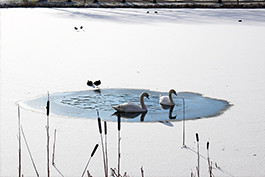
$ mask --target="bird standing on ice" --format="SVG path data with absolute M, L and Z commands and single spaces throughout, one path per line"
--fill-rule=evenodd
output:
M 87 82 L 88 87 L 89 86 L 94 87 L 93 82 L 89 80 Z
M 172 98 L 172 94 L 175 94 L 177 97 L 177 94 L 175 90 L 173 89 L 172 88 L 169 92 L 168 96 L 161 96 L 160 94 L 160 98 L 159 103 L 163 106 L 174 106 L 175 104 Z
M 99 86 L 101 83 L 101 81 L 99 80 L 95 81 L 94 84 L 95 86 Z
M 88 86 L 95 88 L 95 86 L 97 87 L 102 83 L 100 82 L 102 81 L 98 80 L 94 82 L 93 82 L 90 80 L 88 80 L 87 83 Z
M 140 96 L 140 105 L 136 104 L 137 103 L 130 102 L 122 104 L 115 106 L 111 107 L 113 108 L 117 111 L 119 112 L 132 113 L 137 113 L 135 112 L 140 113 L 147 112 L 147 109 L 144 103 L 144 97 L 147 97 L 149 100 L 149 94 L 145 92 L 143 92 Z

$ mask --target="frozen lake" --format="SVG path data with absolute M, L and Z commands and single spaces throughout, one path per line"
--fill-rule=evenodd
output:
M 86 80 L 101 80 L 102 95 L 108 95 L 104 92 L 118 91 L 117 95 L 126 95 L 123 91 L 133 90 L 138 91 L 129 96 L 138 104 L 139 91 L 148 90 L 154 95 L 152 100 L 145 100 L 147 104 L 158 106 L 148 112 L 144 120 L 150 119 L 152 112 L 159 108 L 172 125 L 168 126 L 160 122 L 130 123 L 123 120 L 121 132 L 121 173 L 127 172 L 131 176 L 140 176 L 140 169 L 143 165 L 145 176 L 190 176 L 191 171 L 195 172 L 197 161 L 195 133 L 200 135 L 201 176 L 208 176 L 208 163 L 203 157 L 207 157 L 206 142 L 210 142 L 210 153 L 212 161 L 219 166 L 213 169 L 214 176 L 264 176 L 265 144 L 264 138 L 265 132 L 264 110 L 265 100 L 264 61 L 265 32 L 265 9 L 96 9 L 22 8 L 6 9 L 1 9 L 1 54 L 0 67 L 1 100 L 0 104 L 1 128 L 0 176 L 18 176 L 18 103 L 41 98 L 45 103 L 35 102 L 32 109 L 21 105 L 21 123 L 38 170 L 41 176 L 46 176 L 46 125 L 45 104 L 48 91 L 52 99 L 63 93 L 67 97 L 58 99 L 54 108 L 51 101 L 50 120 L 51 148 L 54 141 L 53 132 L 57 130 L 55 162 L 59 170 L 66 176 L 80 176 L 95 144 L 100 142 L 97 119 L 82 118 L 65 112 L 65 106 L 71 107 L 74 114 L 92 114 L 86 117 L 96 117 L 96 112 L 89 112 L 81 102 L 86 100 L 87 92 L 91 92 L 86 84 Z M 162 110 L 157 103 L 159 93 L 166 94 L 172 87 L 180 94 L 190 94 L 233 105 L 219 115 L 221 108 L 210 114 L 219 116 L 186 121 L 186 148 L 182 148 L 182 121 L 169 120 L 169 110 Z M 110 168 L 117 168 L 117 122 L 108 120 L 108 151 Z M 88 169 L 93 176 L 104 176 L 101 146 L 91 161 Z M 25 177 L 35 175 L 24 141 L 22 141 L 22 171 Z M 173 110 L 172 116 L 181 119 L 181 100 L 176 100 L 178 108 Z M 112 97 L 107 97 L 109 102 L 119 103 L 128 100 L 116 100 Z M 59 176 L 58 172 L 51 165 L 51 176 Z M 78 96 L 82 109 L 75 107 Z M 99 107 L 100 115 L 104 118 L 104 110 Z M 211 101 L 207 107 L 213 106 Z M 99 97 L 93 97 L 94 101 Z

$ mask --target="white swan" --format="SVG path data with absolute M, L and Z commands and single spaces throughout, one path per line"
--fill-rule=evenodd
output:
M 133 113 L 139 112 L 139 113 L 143 112 L 147 112 L 147 109 L 144 103 L 144 97 L 147 97 L 149 100 L 149 94 L 145 92 L 143 92 L 140 96 L 140 104 L 142 105 L 135 104 L 137 103 L 130 102 L 122 104 L 115 106 L 111 107 L 114 108 L 116 111 L 120 112 Z
M 163 106 L 174 106 L 175 104 L 172 98 L 172 94 L 175 94 L 177 97 L 177 94 L 175 90 L 173 89 L 172 88 L 169 92 L 168 96 L 161 96 L 160 94 L 160 98 L 159 103 Z

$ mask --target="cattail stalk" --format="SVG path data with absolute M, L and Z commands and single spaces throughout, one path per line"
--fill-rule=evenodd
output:
M 185 129 L 185 102 L 184 98 L 180 98 L 183 100 L 183 148 L 186 148 L 185 139 L 185 135 L 186 137 L 185 132 L 186 134 Z
M 197 173 L 198 177 L 200 176 L 200 160 L 199 147 L 199 136 L 197 132 L 196 134 L 197 148 Z
M 213 177 L 212 170 L 212 166 L 210 161 L 209 150 L 209 142 L 207 142 L 207 158 L 209 169 L 209 173 L 210 177 Z
M 47 135 L 47 176 L 50 177 L 50 163 L 49 154 L 50 156 L 49 149 L 49 141 L 50 137 L 49 132 L 49 118 L 50 106 L 49 95 L 49 91 L 48 93 L 48 97 L 46 109 L 47 123 L 46 127 Z
M 92 157 L 93 157 L 98 147 L 98 144 L 96 144 L 94 148 L 88 161 L 82 174 L 81 177 L 83 177 L 90 162 Z
M 54 140 L 53 147 L 52 160 L 52 165 L 56 164 L 55 163 L 55 149 L 56 145 L 55 147 L 56 141 L 56 128 L 54 131 Z
M 33 159 L 33 157 L 30 150 L 28 143 L 26 139 L 26 137 L 23 130 L 22 126 L 21 125 L 21 130 L 23 137 L 24 140 L 29 154 L 30 156 L 31 161 L 34 168 L 35 172 L 37 176 L 38 177 L 39 177 L 39 174 L 36 167 L 35 163 Z
M 120 137 L 121 123 L 121 118 L 119 113 L 118 115 L 118 177 L 120 176 L 120 160 L 121 156 L 120 149 L 120 142 L 121 138 Z
M 19 150 L 18 148 L 19 153 L 19 157 L 18 162 L 19 160 L 18 164 L 19 162 L 18 166 L 19 164 L 18 173 L 19 171 L 19 176 L 17 177 L 21 177 L 22 173 L 21 170 L 22 172 L 21 162 L 22 164 L 21 160 L 22 162 L 21 153 L 21 129 L 20 114 L 20 108 L 18 104 L 18 134 L 19 132 L 18 136 Z
M 105 155 L 106 169 L 106 173 L 108 177 L 108 160 L 107 145 L 107 123 L 108 122 L 104 121 L 104 127 L 105 141 Z
M 195 176 L 191 170 L 191 177 L 195 177 Z
M 185 139 L 186 135 L 185 128 L 185 99 L 181 97 L 178 98 L 182 99 L 183 105 L 183 129 L 182 127 L 183 141 L 182 148 L 186 148 Z
M 144 177 L 144 171 L 142 166 L 141 169 L 141 177 Z
M 102 132 L 101 120 L 99 116 L 98 110 L 97 109 L 98 119 L 98 124 L 99 130 L 101 141 L 102 150 L 104 167 L 105 177 L 107 177 L 108 176 L 106 166 L 106 160 L 104 146 Z

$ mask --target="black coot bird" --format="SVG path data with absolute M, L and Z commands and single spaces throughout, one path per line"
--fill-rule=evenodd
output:
M 89 86 L 94 87 L 93 82 L 89 80 L 87 82 L 88 87 Z
M 95 81 L 94 84 L 95 86 L 99 86 L 101 83 L 101 81 L 99 80 Z
M 98 86 L 102 83 L 100 82 L 102 81 L 98 80 L 94 82 L 90 80 L 88 80 L 87 83 L 88 86 L 95 88 L 94 91 L 95 93 L 100 94 L 101 94 L 101 91 L 99 87 Z
M 88 80 L 87 83 L 87 85 L 93 87 L 94 89 L 95 85 L 97 87 L 102 83 L 100 82 L 102 81 L 98 80 L 94 82 L 90 80 Z

